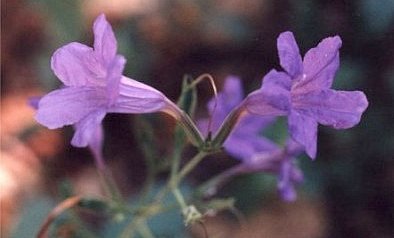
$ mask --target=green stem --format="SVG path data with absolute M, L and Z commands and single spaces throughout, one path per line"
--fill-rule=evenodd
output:
M 147 207 L 153 207 L 161 203 L 161 201 L 168 192 L 171 191 L 176 199 L 183 211 L 188 207 L 178 187 L 178 185 L 182 180 L 191 170 L 197 166 L 208 153 L 203 151 L 201 151 L 190 160 L 182 169 L 179 173 L 177 173 L 179 165 L 178 159 L 174 160 L 171 169 L 171 173 L 170 178 L 165 187 L 156 195 L 154 201 Z M 156 213 L 150 213 L 148 214 L 141 214 L 138 218 L 134 219 L 131 223 L 127 225 L 121 235 L 121 238 L 127 238 L 132 237 L 136 230 L 138 225 L 148 217 L 153 215 Z
M 175 180 L 174 183 L 176 186 L 181 182 L 183 178 L 191 172 L 191 170 L 195 168 L 208 154 L 208 153 L 204 151 L 201 151 L 191 159 L 182 169 L 179 173 L 174 179 Z
M 204 139 L 202 135 L 193 121 L 184 111 L 181 111 L 180 114 L 180 118 L 178 121 L 183 128 L 184 128 L 185 132 L 193 145 L 199 148 L 200 147 L 204 144 Z
M 239 121 L 245 114 L 245 109 L 243 105 L 241 104 L 238 108 L 234 109 L 225 119 L 225 120 L 219 129 L 215 137 L 213 138 L 212 143 L 212 148 L 220 148 L 232 131 L 233 129 Z
M 152 232 L 148 226 L 145 221 L 141 221 L 139 225 L 138 226 L 138 230 L 140 234 L 143 238 L 153 238 L 155 237 Z
M 111 171 L 108 170 L 106 166 L 102 168 L 98 168 L 97 171 L 101 181 L 104 187 L 105 192 L 109 195 L 112 200 L 113 201 L 119 205 L 124 205 L 124 201 L 123 198 L 113 177 Z
M 207 195 L 211 195 L 215 194 L 219 187 L 220 187 L 225 184 L 228 180 L 234 176 L 244 173 L 245 169 L 245 168 L 244 164 L 239 164 L 239 165 L 232 167 L 213 177 L 198 187 L 197 191 L 197 195 Z
M 183 196 L 181 192 L 178 188 L 173 188 L 172 191 L 173 194 L 176 199 L 182 210 L 182 211 L 186 209 L 187 209 L 187 205 Z
M 133 238 L 140 223 L 141 222 L 145 220 L 141 218 L 137 218 L 135 219 L 127 225 L 120 236 L 120 238 Z

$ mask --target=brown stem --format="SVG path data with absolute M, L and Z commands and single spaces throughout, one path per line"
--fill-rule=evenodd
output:
M 48 237 L 47 232 L 52 222 L 62 213 L 66 210 L 76 205 L 80 202 L 82 198 L 79 196 L 74 196 L 66 199 L 55 207 L 48 215 L 46 219 L 42 225 L 37 235 L 37 238 L 46 238 Z

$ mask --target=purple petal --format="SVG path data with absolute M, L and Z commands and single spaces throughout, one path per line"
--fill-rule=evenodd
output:
M 40 123 L 51 129 L 59 128 L 60 127 L 73 124 L 77 122 L 99 108 L 105 107 L 107 101 L 105 91 L 100 88 L 86 87 L 70 87 L 62 89 L 56 90 L 46 95 L 39 101 L 38 110 L 35 119 Z
M 303 173 L 301 169 L 294 165 L 292 165 L 292 169 L 290 175 L 290 177 L 293 183 L 299 184 L 299 183 L 303 182 L 304 178 L 304 177 Z
M 287 74 L 283 72 L 279 72 L 275 70 L 272 70 L 264 76 L 261 89 L 272 94 L 284 94 L 291 89 L 292 81 L 291 79 Z
M 255 154 L 260 153 L 268 152 L 276 150 L 278 148 L 275 143 L 267 139 L 256 134 L 237 134 L 233 132 L 224 143 L 225 150 L 230 154 L 236 158 L 240 159 L 247 163 Z
M 96 19 L 94 23 L 93 29 L 94 33 L 94 48 L 95 52 L 100 60 L 105 65 L 109 65 L 116 54 L 117 48 L 117 44 L 115 36 L 111 26 L 107 21 L 104 14 L 100 14 Z
M 258 132 L 262 130 L 274 121 L 276 117 L 268 116 L 263 116 L 251 114 L 249 114 L 240 119 L 240 120 L 238 124 L 234 129 L 235 133 L 240 134 L 258 134 Z
M 243 94 L 243 90 L 240 77 L 235 76 L 231 75 L 227 77 L 226 77 L 224 85 L 222 92 L 224 94 L 230 99 L 234 101 L 234 107 L 241 101 L 244 96 Z
M 290 106 L 290 96 L 291 78 L 287 74 L 282 72 L 278 72 L 275 70 L 271 70 L 263 79 L 263 84 L 261 88 L 255 91 L 248 95 L 244 102 L 246 107 L 249 112 L 257 114 L 264 116 L 276 116 L 285 115 L 288 113 Z
M 66 45 L 58 49 L 53 55 L 51 59 L 51 67 L 57 77 L 67 86 L 90 86 L 103 84 L 104 80 L 98 81 L 97 77 L 105 73 L 99 72 L 103 70 L 97 68 L 97 62 L 95 58 L 93 53 L 93 49 L 85 45 L 78 43 L 74 42 Z
M 243 161 L 249 169 L 250 172 L 262 172 L 277 173 L 280 169 L 281 164 L 283 157 L 283 152 L 276 144 L 272 144 L 274 148 L 269 150 L 263 151 L 256 153 L 251 157 L 246 160 Z
M 302 63 L 302 59 L 299 52 L 299 49 L 295 40 L 293 33 L 288 31 L 280 34 L 277 41 L 277 45 L 280 61 L 281 66 L 283 67 L 290 76 L 294 77 L 302 72 L 303 67 Z
M 96 164 L 99 169 L 103 170 L 105 169 L 105 165 L 103 153 L 103 147 L 104 133 L 102 124 L 98 125 L 91 138 L 89 141 L 89 148 L 91 151 L 94 157 Z M 77 124 L 76 127 L 83 125 L 81 124 Z
M 287 115 L 290 108 L 290 92 L 285 90 L 275 90 L 275 88 L 279 89 L 279 87 L 267 87 L 255 91 L 250 94 L 246 98 L 243 103 L 249 112 L 252 113 L 264 116 L 280 116 Z
M 293 201 L 296 199 L 297 195 L 294 187 L 291 180 L 291 176 L 292 166 L 291 161 L 287 160 L 283 161 L 280 170 L 278 180 L 278 189 L 283 200 L 288 201 Z
M 313 159 L 316 157 L 317 139 L 317 127 L 318 125 L 316 121 L 312 118 L 304 115 L 295 110 L 292 110 L 288 118 L 289 130 L 291 137 L 297 142 L 304 146 L 307 154 Z
M 339 36 L 327 38 L 321 41 L 316 48 L 310 49 L 306 54 L 303 61 L 304 69 L 303 73 L 295 82 L 294 88 L 303 86 L 303 90 L 308 91 L 312 90 L 327 89 L 331 87 L 335 74 L 339 66 L 339 50 L 342 44 L 341 40 Z
M 209 128 L 214 134 L 218 130 L 224 120 L 231 111 L 242 101 L 243 95 L 243 91 L 241 81 L 238 77 L 234 76 L 228 76 L 225 80 L 222 91 L 218 93 L 216 97 L 211 98 L 207 105 L 208 110 L 211 117 L 211 128 Z M 207 124 L 207 128 L 204 130 L 208 130 L 208 121 Z
M 285 151 L 286 149 L 286 154 L 289 156 L 296 156 L 300 154 L 304 151 L 304 146 L 303 146 L 299 143 L 295 141 L 290 137 L 289 137 L 286 142 Z
M 368 102 L 364 93 L 359 91 L 338 91 L 329 89 L 318 92 L 314 92 L 298 96 L 296 101 L 300 103 L 294 103 L 295 108 L 297 106 L 297 110 L 308 116 L 313 118 L 323 125 L 328 125 L 338 129 L 344 129 L 352 127 L 359 123 L 362 114 L 368 106 Z
M 108 68 L 107 81 L 107 90 L 109 101 L 109 105 L 111 105 L 115 103 L 119 94 L 120 83 L 122 76 L 123 71 L 126 61 L 126 59 L 122 56 L 115 56 Z
M 289 95 L 279 95 L 273 94 L 273 95 L 261 90 L 257 90 L 249 95 L 246 99 L 245 102 L 246 107 L 249 112 L 252 113 L 264 116 L 280 116 L 287 115 L 290 106 L 290 102 Z
M 88 145 L 91 145 L 94 150 L 98 149 L 99 148 L 95 148 L 101 144 L 102 138 L 93 137 L 98 135 L 100 134 L 97 134 L 97 130 L 100 130 L 101 123 L 103 119 L 106 114 L 106 110 L 98 110 L 96 111 L 91 113 L 81 120 L 75 125 L 76 129 L 76 130 L 71 142 L 72 145 L 78 147 L 84 147 Z
M 127 113 L 147 113 L 160 111 L 168 106 L 169 106 L 169 101 L 162 93 L 155 89 L 149 86 L 129 78 L 123 76 L 121 79 L 119 91 L 119 95 L 116 101 L 116 104 L 111 107 L 108 111 L 110 112 Z
M 234 76 L 228 76 L 225 80 L 222 91 L 217 95 L 217 110 L 222 109 L 226 115 L 224 116 L 227 116 L 230 112 L 233 109 L 241 102 L 244 96 L 243 93 L 242 84 L 241 86 L 241 81 L 238 77 Z M 210 112 L 211 114 L 212 112 L 215 101 L 215 98 L 212 98 L 208 104 L 208 108 Z

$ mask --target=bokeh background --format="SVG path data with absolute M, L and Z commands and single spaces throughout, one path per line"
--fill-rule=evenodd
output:
M 240 75 L 247 93 L 259 87 L 262 76 L 272 68 L 280 69 L 275 42 L 279 33 L 288 30 L 293 31 L 303 53 L 327 36 L 340 35 L 343 41 L 341 52 L 341 65 L 334 84 L 336 89 L 365 91 L 370 103 L 359 125 L 349 130 L 340 131 L 320 126 L 317 161 L 300 158 L 300 164 L 305 172 L 305 182 L 299 189 L 299 199 L 293 203 L 281 203 L 275 190 L 275 178 L 269 175 L 257 174 L 237 177 L 228 184 L 218 196 L 235 196 L 237 206 L 246 216 L 246 229 L 240 229 L 236 220 L 228 214 L 221 214 L 204 220 L 211 237 L 298 237 L 302 238 L 335 237 L 372 237 L 384 238 L 393 236 L 394 189 L 394 1 L 390 0 L 293 0 L 110 0 L 70 0 L 64 1 L 42 0 L 2 0 L 1 5 L 1 161 L 0 165 L 1 237 L 32 237 L 49 211 L 62 199 L 62 193 L 71 186 L 76 194 L 101 194 L 100 186 L 88 150 L 72 148 L 69 144 L 73 129 L 69 128 L 50 131 L 38 125 L 33 118 L 34 112 L 26 103 L 29 96 L 42 95 L 60 84 L 51 71 L 49 64 L 51 54 L 59 47 L 72 41 L 92 44 L 92 22 L 99 13 L 104 12 L 113 27 L 118 40 L 119 50 L 128 60 L 125 74 L 158 89 L 175 101 L 179 95 L 183 75 L 188 74 L 194 77 L 204 73 L 213 75 L 219 88 L 227 74 Z M 143 116 L 127 115 L 109 115 L 105 120 L 106 137 L 105 154 L 123 193 L 132 199 L 145 179 L 144 154 L 137 136 L 142 119 L 153 125 L 155 150 L 160 156 L 171 149 L 170 135 L 175 124 L 161 114 Z M 167 237 L 204 237 L 200 227 L 184 228 L 178 214 L 171 214 L 152 221 L 155 231 Z M 191 184 L 200 182 L 237 162 L 223 153 L 216 158 L 205 161 L 191 177 Z M 199 101 L 197 117 L 206 116 L 205 104 L 212 95 L 209 85 L 202 84 L 199 88 Z M 58 237 L 83 237 L 80 226 L 59 226 Z M 90 226 L 100 227 L 102 235 L 116 232 L 116 227 L 102 228 L 102 224 L 88 217 Z M 284 131 L 284 123 L 278 123 L 270 134 L 275 135 Z

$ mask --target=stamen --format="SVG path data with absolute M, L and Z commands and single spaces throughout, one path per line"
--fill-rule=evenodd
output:
M 218 98 L 217 88 L 215 84 L 215 82 L 211 74 L 205 73 L 196 78 L 190 85 L 189 87 L 192 88 L 194 87 L 205 79 L 208 79 L 210 83 L 213 90 L 214 96 L 214 102 L 213 109 L 208 121 L 208 135 L 211 135 L 212 133 L 211 128 L 213 119 L 212 121 L 212 119 L 217 107 L 217 96 Z M 208 136 L 208 140 L 209 138 L 211 136 Z

